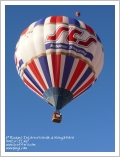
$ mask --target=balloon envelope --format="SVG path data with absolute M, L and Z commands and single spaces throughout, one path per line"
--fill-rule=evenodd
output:
M 100 39 L 93 29 L 89 26 L 83 22 L 75 19 L 64 16 L 51 16 L 37 21 L 33 23 L 27 28 L 23 31 L 16 46 L 15 55 L 15 61 L 17 70 L 23 82 L 32 90 L 39 96 L 59 110 L 67 104 L 74 99 L 79 96 L 92 86 L 98 77 L 102 69 L 104 60 L 104 55 L 102 45 Z

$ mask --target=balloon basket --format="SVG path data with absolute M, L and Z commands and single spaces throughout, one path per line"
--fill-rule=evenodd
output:
M 52 122 L 60 123 L 62 119 L 62 117 L 61 113 L 54 113 L 52 116 Z

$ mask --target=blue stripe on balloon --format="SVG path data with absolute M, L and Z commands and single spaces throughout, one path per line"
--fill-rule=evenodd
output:
M 72 18 L 68 18 L 69 20 L 69 24 L 73 24 L 79 27 L 80 27 L 80 24 L 78 20 L 77 22 L 77 20 Z
M 24 63 L 22 59 L 20 61 L 19 59 L 19 63 L 18 70 L 19 70 L 23 63 Z
M 20 68 L 23 63 L 23 61 L 22 58 L 19 62 Z
M 93 55 L 89 52 L 88 52 L 84 49 L 76 46 L 72 44 L 57 43 L 47 43 L 46 45 L 45 43 L 46 50 L 51 49 L 61 49 L 68 50 L 72 50 L 78 54 L 81 54 L 88 58 L 92 61 L 93 59 Z
M 71 71 L 74 60 L 74 57 L 70 56 L 66 56 L 65 64 L 64 67 L 64 71 L 62 80 L 62 84 L 61 87 L 64 88 L 65 88 L 69 75 Z
M 52 87 L 51 79 L 48 66 L 47 57 L 46 56 L 42 56 L 38 59 L 39 61 L 41 66 L 45 77 L 49 87 Z
M 27 68 L 23 70 L 25 71 L 24 72 L 29 79 L 37 88 L 42 94 L 43 92 L 43 91 L 37 83 L 30 73 Z
M 34 27 L 38 26 L 36 25 L 44 24 L 46 18 L 44 18 L 39 20 L 35 23 Z
M 89 66 L 88 68 L 82 77 L 73 89 L 72 92 L 73 94 L 80 86 L 89 76 L 92 72 L 92 70 Z

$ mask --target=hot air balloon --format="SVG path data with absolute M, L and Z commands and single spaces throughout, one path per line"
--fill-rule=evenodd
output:
M 94 83 L 97 79 L 102 69 L 104 60 L 104 56 L 103 47 L 101 41 L 99 37 L 92 28 L 83 22 L 75 19 L 64 16 L 51 16 L 46 18 L 43 18 L 33 23 L 27 28 L 23 31 L 16 45 L 15 53 L 14 57 L 17 70 L 18 73 L 23 82 L 34 92 L 43 99 L 49 104 L 55 107 L 55 111 L 52 117 L 52 121 L 55 122 L 60 123 L 62 119 L 62 114 L 59 112 L 62 108 L 89 89 Z
M 80 16 L 80 12 L 76 12 L 75 14 L 76 16 Z

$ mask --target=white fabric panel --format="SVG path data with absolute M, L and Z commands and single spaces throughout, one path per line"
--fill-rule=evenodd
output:
M 21 58 L 21 60 L 22 58 L 24 63 L 25 61 L 25 63 L 31 59 L 34 55 L 33 51 L 34 52 L 35 51 L 33 46 L 32 37 L 32 33 L 28 33 L 30 34 L 22 35 L 20 38 L 20 40 L 18 50 L 18 54 L 17 54 L 18 56 L 20 52 Z
M 59 87 L 61 87 L 63 75 L 65 62 L 66 56 L 65 55 L 61 55 L 61 59 L 60 68 L 60 78 Z
M 36 52 L 33 41 L 33 33 L 32 32 L 30 33 L 28 32 L 26 36 L 26 38 L 24 42 L 24 44 L 27 56 L 26 60 L 29 61 L 30 60 L 37 55 Z
M 79 59 L 75 58 L 74 61 L 70 74 L 66 85 L 65 88 L 66 90 L 68 86 L 74 73 L 79 61 Z
M 99 57 L 99 62 L 98 60 L 96 67 L 95 65 L 95 69 L 96 73 L 95 76 L 97 79 L 103 67 L 104 61 L 104 53 L 102 53 L 100 59 Z
M 49 67 L 50 76 L 53 88 L 54 86 L 55 88 L 54 80 L 53 71 L 52 64 L 51 55 L 47 55 L 48 69 Z
M 46 24 L 50 23 L 51 16 L 49 17 L 47 17 L 44 22 L 44 24 Z
M 31 24 L 28 28 L 27 32 L 23 35 L 21 35 L 19 40 L 16 46 L 17 46 L 17 58 L 19 58 L 19 60 L 22 59 L 24 63 L 25 63 L 31 59 L 33 56 L 34 58 L 34 53 L 35 51 L 32 38 L 32 34 L 33 34 L 32 32 L 35 22 Z
M 25 64 L 28 60 L 27 57 L 28 56 L 26 52 L 24 41 L 25 41 L 25 35 L 24 35 L 20 37 L 19 45 L 16 52 L 16 56 L 19 62 L 20 59 L 22 59 Z
M 91 63 L 91 64 L 94 68 L 97 64 L 100 58 L 103 53 L 102 51 L 102 47 L 100 43 L 98 41 L 96 51 L 93 59 Z
M 47 25 L 44 25 L 44 41 L 45 41 L 45 43 L 49 43 L 49 41 L 46 40 L 47 37 L 48 35 L 53 35 L 56 32 L 56 25 L 55 24 L 47 24 Z M 50 41 L 50 42 L 52 42 Z
M 29 25 L 27 32 L 32 31 L 33 31 L 34 26 L 36 22 L 37 21 L 33 22 L 33 23 Z
M 64 16 L 63 17 L 63 23 L 69 24 L 67 23 L 69 22 L 68 17 Z
M 44 25 L 36 25 L 38 26 L 34 27 L 33 32 L 33 41 L 35 49 L 36 56 L 37 55 L 39 55 L 43 53 L 46 53 L 44 39 Z

